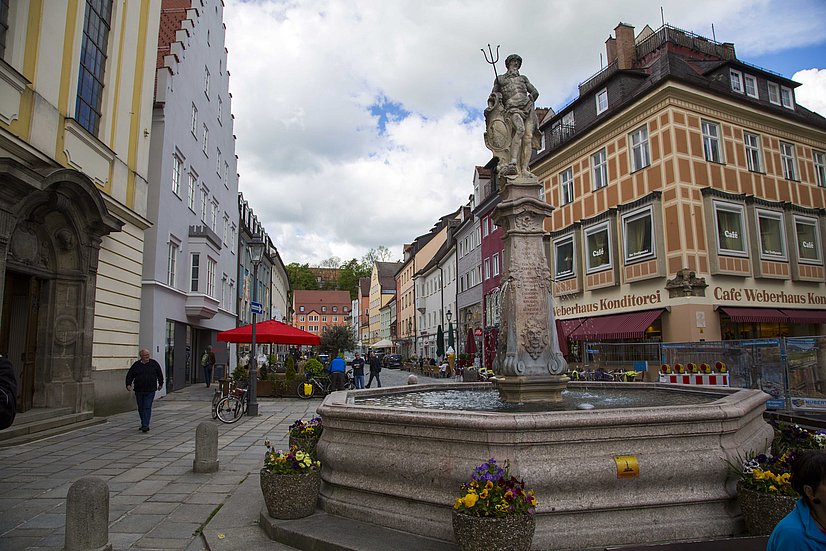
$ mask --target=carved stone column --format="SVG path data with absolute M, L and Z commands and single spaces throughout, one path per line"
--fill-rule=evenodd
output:
M 559 402 L 568 381 L 566 376 L 567 364 L 559 349 L 553 311 L 550 274 L 543 244 L 545 218 L 551 214 L 553 207 L 538 198 L 541 186 L 535 176 L 526 174 L 507 180 L 500 192 L 501 201 L 494 211 L 494 221 L 504 229 L 504 257 L 501 290 L 501 319 L 496 358 L 493 368 L 497 376 L 497 385 L 502 399 L 509 402 Z

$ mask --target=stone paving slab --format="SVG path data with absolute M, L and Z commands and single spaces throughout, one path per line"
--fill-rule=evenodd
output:
M 65 534 L 65 499 L 70 485 L 83 476 L 98 476 L 108 483 L 110 494 L 110 520 L 109 539 L 115 550 L 138 549 L 179 549 L 188 551 L 283 550 L 292 549 L 268 539 L 257 522 L 262 501 L 257 475 L 263 456 L 263 439 L 270 438 L 276 446 L 287 447 L 286 429 L 295 419 L 312 417 L 321 400 L 260 398 L 259 416 L 228 425 L 212 420 L 210 409 L 213 389 L 194 385 L 154 401 L 151 432 L 138 432 L 139 420 L 135 411 L 110 416 L 106 422 L 0 450 L 0 551 L 62 550 Z M 214 422 L 218 429 L 220 470 L 215 473 L 193 473 L 195 429 L 200 422 Z M 407 372 L 384 369 L 381 377 L 386 386 L 406 384 Z M 240 505 L 253 503 L 252 509 Z

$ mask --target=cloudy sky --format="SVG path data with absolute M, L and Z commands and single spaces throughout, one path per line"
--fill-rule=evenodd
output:
M 605 40 L 620 21 L 635 26 L 637 32 L 647 24 L 656 29 L 661 25 L 661 4 L 665 22 L 710 38 L 734 43 L 738 58 L 802 82 L 796 101 L 826 116 L 826 3 L 822 0 L 660 0 L 607 1 L 603 0 L 226 0 L 225 15 L 240 187 L 286 262 L 317 264 L 328 257 L 360 258 L 370 249 L 384 244 L 396 260 L 402 257 L 402 245 L 429 230 L 439 217 L 463 205 L 472 191 L 473 168 L 491 158 L 483 143 L 482 112 L 494 75 L 479 49 L 501 43 L 500 58 L 517 51 L 524 59 L 522 70 L 540 91 L 538 106 L 558 109 L 574 99 L 578 84 L 599 70 Z

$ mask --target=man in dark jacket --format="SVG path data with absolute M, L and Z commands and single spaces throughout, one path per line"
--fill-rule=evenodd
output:
M 201 359 L 201 363 L 204 373 L 204 379 L 206 387 L 209 388 L 211 384 L 212 376 L 214 372 L 214 368 L 216 363 L 216 357 L 211 345 L 208 345 Z
M 126 375 L 126 390 L 132 391 L 134 382 L 134 390 L 141 423 L 140 431 L 147 433 L 150 429 L 151 410 L 156 390 L 162 390 L 164 381 L 161 368 L 157 361 L 151 359 L 149 350 L 141 349 L 139 353 L 141 359 L 133 363 Z
M 381 388 L 380 374 L 381 368 L 381 363 L 377 355 L 371 350 L 368 354 L 368 358 L 370 373 L 369 379 L 366 388 L 370 388 L 374 378 L 376 379 L 378 387 Z
M 8 359 L 4 357 L 0 359 L 0 429 L 4 429 L 12 425 L 16 412 L 16 405 L 17 383 L 12 363 Z

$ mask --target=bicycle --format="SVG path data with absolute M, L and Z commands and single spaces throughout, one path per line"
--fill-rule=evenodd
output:
M 228 395 L 223 393 L 223 385 L 219 384 L 217 388 L 215 389 L 212 400 L 212 418 L 217 420 L 218 416 L 218 409 L 217 407 L 220 401 Z M 231 393 L 234 387 L 234 383 L 230 380 L 228 388 L 230 393 Z
M 217 418 L 223 422 L 229 424 L 237 422 L 243 415 L 247 413 L 248 407 L 248 393 L 247 389 L 243 389 L 235 388 L 230 394 L 219 401 L 216 407 Z
M 318 391 L 323 397 L 333 391 L 332 386 L 332 381 L 328 375 L 319 375 L 313 376 L 306 374 L 304 383 L 298 385 L 297 390 L 298 396 L 303 399 L 311 399 Z M 345 390 L 351 390 L 355 389 L 354 379 L 351 369 L 346 372 Z

